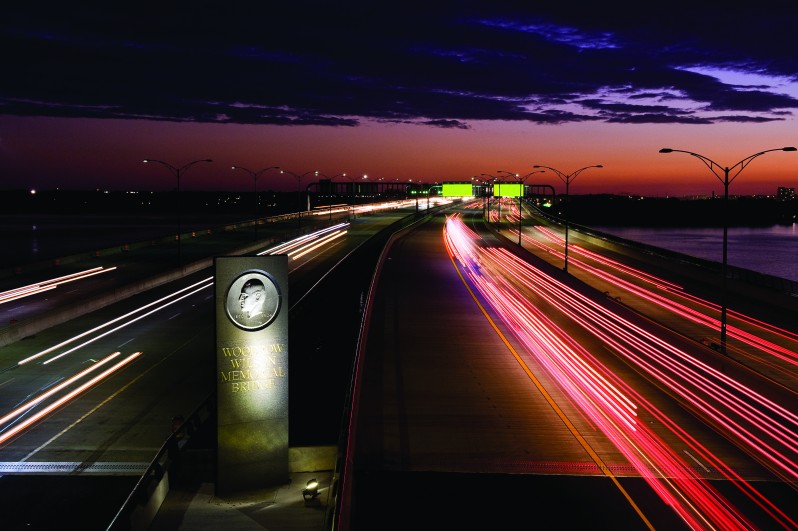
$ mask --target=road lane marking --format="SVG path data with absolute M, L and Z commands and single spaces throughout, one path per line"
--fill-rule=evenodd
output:
M 557 414 L 572 434 L 590 456 L 599 468 L 615 485 L 649 529 L 654 530 L 653 526 L 646 517 L 627 491 L 623 487 L 617 478 L 571 422 L 524 361 L 507 339 L 483 306 L 461 272 L 454 257 L 450 255 L 450 259 L 458 275 L 480 310 L 505 345 L 521 366 L 524 371 L 552 408 Z

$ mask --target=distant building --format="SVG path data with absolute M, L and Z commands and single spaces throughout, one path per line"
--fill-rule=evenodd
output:
M 791 187 L 777 187 L 777 199 L 781 201 L 790 201 L 795 199 L 795 189 Z

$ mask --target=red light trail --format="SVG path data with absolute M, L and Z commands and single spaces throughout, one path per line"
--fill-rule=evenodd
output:
M 783 480 L 793 484 L 798 478 L 798 415 L 774 401 L 602 306 L 503 249 L 483 245 L 476 234 L 465 226 L 458 215 L 447 219 L 445 231 L 446 246 L 464 270 L 465 275 L 524 346 L 526 351 L 556 384 L 561 392 L 611 440 L 664 502 L 671 506 L 690 527 L 698 529 L 752 529 L 752 523 L 714 488 L 693 465 L 680 455 L 646 424 L 638 421 L 641 415 L 658 419 L 672 437 L 688 446 L 692 460 L 699 459 L 715 469 L 758 505 L 780 526 L 791 529 L 797 524 L 714 453 L 681 429 L 679 425 L 613 372 L 573 337 L 540 306 L 544 303 L 568 318 L 572 324 L 590 333 L 625 362 L 676 399 Z M 687 315 L 693 315 L 692 311 L 677 309 Z

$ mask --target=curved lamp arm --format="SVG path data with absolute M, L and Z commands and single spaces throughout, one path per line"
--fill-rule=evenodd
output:
M 231 166 L 231 170 L 242 170 L 246 172 L 255 179 L 265 172 L 271 169 L 279 169 L 279 166 L 271 166 L 257 171 L 257 172 L 241 166 Z
M 582 172 L 590 168 L 603 168 L 603 165 L 599 164 L 582 167 L 569 174 L 565 174 L 565 173 L 552 167 L 540 165 L 534 165 L 533 168 L 544 168 L 553 171 L 564 183 L 568 184 L 578 176 Z
M 143 161 L 144 163 L 155 162 L 160 164 L 166 167 L 173 173 L 178 176 L 190 167 L 197 163 L 202 162 L 213 162 L 212 159 L 201 159 L 195 160 L 186 164 L 179 168 L 176 167 L 166 162 L 160 160 L 154 159 L 144 159 Z
M 785 147 L 769 149 L 758 152 L 746 157 L 730 167 L 724 167 L 706 156 L 693 152 L 679 149 L 665 148 L 660 149 L 658 153 L 667 153 L 678 152 L 687 154 L 697 158 L 703 162 L 721 182 L 727 185 L 731 183 L 752 160 L 769 152 L 778 151 L 796 151 L 796 147 L 790 146 Z M 740 168 L 729 178 L 729 172 L 738 167 Z M 716 167 L 720 169 L 725 173 L 723 177 L 716 171 Z

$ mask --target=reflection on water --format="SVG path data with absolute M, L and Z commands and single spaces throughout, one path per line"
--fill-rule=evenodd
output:
M 732 227 L 728 229 L 728 238 L 727 249 L 729 265 L 791 280 L 798 282 L 798 224 L 763 227 Z M 722 262 L 723 228 L 681 228 L 593 227 L 597 230 L 622 238 L 717 262 Z

